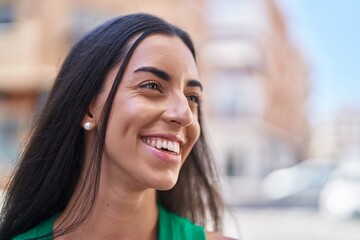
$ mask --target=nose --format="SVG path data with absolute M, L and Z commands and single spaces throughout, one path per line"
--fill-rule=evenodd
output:
M 168 96 L 168 100 L 166 105 L 166 109 L 164 113 L 164 116 L 167 122 L 178 125 L 184 127 L 185 127 L 189 125 L 193 122 L 193 114 L 189 105 L 188 100 L 184 94 L 182 93 L 178 93 L 174 94 L 170 95 L 172 96 Z

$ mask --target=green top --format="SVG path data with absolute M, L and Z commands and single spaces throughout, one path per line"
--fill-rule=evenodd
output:
M 204 228 L 200 226 L 194 224 L 187 219 L 179 216 L 173 213 L 169 212 L 159 205 L 159 225 L 158 234 L 159 240 L 206 240 Z M 13 240 L 29 240 L 40 237 L 47 234 L 52 233 L 53 229 L 53 225 L 56 219 L 59 214 L 56 215 L 46 220 L 34 228 L 20 235 L 16 236 Z M 54 238 L 48 237 L 46 238 L 40 238 L 43 239 L 50 240 Z

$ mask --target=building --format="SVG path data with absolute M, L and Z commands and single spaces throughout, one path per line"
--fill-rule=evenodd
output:
M 287 35 L 285 20 L 276 4 L 273 0 L 217 1 L 207 1 L 209 16 L 214 17 L 208 19 L 210 31 L 208 41 L 202 53 L 204 60 L 209 67 L 206 84 L 210 90 L 207 108 L 211 120 L 208 124 L 212 134 L 212 140 L 217 157 L 228 175 L 245 177 L 262 178 L 273 170 L 282 167 L 288 166 L 304 159 L 306 153 L 308 133 L 306 110 L 308 91 L 308 69 L 297 49 L 292 43 L 291 38 Z
M 329 159 L 329 161 L 337 162 L 351 159 L 356 160 L 360 160 L 360 107 L 355 104 L 344 106 L 340 109 L 332 116 L 330 116 L 314 119 L 311 128 L 311 136 L 309 146 L 309 156 L 312 158 L 322 158 Z

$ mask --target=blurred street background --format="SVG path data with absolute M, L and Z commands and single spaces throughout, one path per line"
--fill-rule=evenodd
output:
M 199 66 L 205 91 L 204 109 L 207 134 L 222 174 L 221 183 L 228 211 L 225 223 L 225 235 L 246 240 L 298 239 L 360 240 L 360 1 L 354 0 L 333 1 L 319 0 L 169 0 L 165 1 L 155 0 L 0 0 L 0 189 L 4 188 L 10 172 L 23 145 L 37 111 L 46 97 L 61 64 L 72 45 L 84 34 L 109 18 L 134 12 L 148 12 L 164 18 L 188 31 L 193 38 L 197 49 Z

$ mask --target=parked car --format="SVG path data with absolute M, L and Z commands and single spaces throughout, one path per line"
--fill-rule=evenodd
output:
M 358 161 L 352 160 L 354 161 L 345 161 L 339 164 L 339 165 L 334 171 L 331 175 L 328 181 L 320 193 L 319 204 L 321 212 L 335 217 L 344 218 L 360 217 L 360 160 Z
M 330 174 L 334 169 L 335 165 L 331 160 L 323 159 L 310 159 L 299 163 L 291 167 L 276 170 L 268 175 L 264 180 L 263 185 L 264 192 L 272 205 L 287 207 L 285 206 L 296 206 L 318 208 L 318 200 L 320 192 L 329 178 Z

